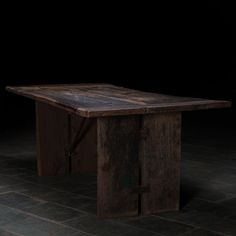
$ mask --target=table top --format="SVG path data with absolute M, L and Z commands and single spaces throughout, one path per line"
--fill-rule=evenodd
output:
M 11 92 L 59 107 L 84 117 L 100 117 L 104 116 L 127 115 L 143 114 L 165 112 L 175 112 L 191 110 L 196 110 L 216 108 L 223 108 L 231 106 L 231 102 L 227 101 L 214 100 L 210 100 L 198 98 L 181 97 L 152 93 L 139 91 L 107 84 L 68 84 L 64 85 L 60 85 L 42 85 L 14 87 L 7 87 L 6 89 Z

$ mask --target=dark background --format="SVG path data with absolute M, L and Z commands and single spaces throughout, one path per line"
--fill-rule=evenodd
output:
M 49 9 L 47 13 L 32 11 L 27 11 L 27 14 L 19 13 L 17 9 L 10 9 L 4 21 L 2 32 L 3 37 L 2 72 L 0 84 L 1 126 L 3 130 L 29 123 L 34 119 L 34 105 L 33 101 L 5 92 L 3 87 L 11 85 L 94 82 L 106 82 L 142 90 L 177 95 L 230 100 L 236 103 L 236 87 L 234 83 L 236 76 L 236 29 L 235 10 L 231 2 L 215 1 L 205 1 L 196 3 L 166 3 L 166 5 L 152 6 L 117 6 L 90 6 L 86 8 L 76 8 L 74 13 L 60 11 Z M 233 125 L 236 117 L 234 105 L 232 109 L 197 112 L 188 112 L 185 119 L 196 119 L 203 122 L 207 120 L 215 120 L 224 122 L 229 125 Z

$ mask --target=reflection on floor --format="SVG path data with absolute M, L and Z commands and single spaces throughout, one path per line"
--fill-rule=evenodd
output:
M 231 130 L 220 125 L 211 124 L 199 127 L 193 124 L 189 127 L 184 127 L 183 138 L 183 146 L 181 202 L 182 210 L 177 213 L 167 213 L 142 217 L 120 219 L 116 220 L 100 220 L 96 218 L 96 176 L 90 175 L 79 175 L 59 177 L 47 177 L 39 178 L 36 174 L 36 160 L 34 132 L 30 129 L 5 135 L 1 138 L 0 147 L 0 235 L 19 235 L 40 236 L 65 235 L 72 236 L 87 235 L 116 236 L 148 236 L 175 236 L 179 235 L 192 236 L 236 235 L 236 137 Z

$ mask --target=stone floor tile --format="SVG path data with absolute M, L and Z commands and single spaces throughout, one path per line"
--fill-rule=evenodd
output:
M 23 195 L 22 194 L 13 192 L 10 192 L 5 194 L 0 194 L 0 204 L 13 208 L 18 209 L 25 209 L 33 207 L 37 205 L 40 205 L 46 202 L 39 199 L 33 198 Z
M 5 225 L 9 225 L 18 220 L 19 219 L 24 218 L 22 217 L 27 217 L 26 215 L 16 210 L 10 208 L 6 206 L 0 204 L 0 228 L 4 227 Z
M 228 200 L 226 200 L 221 202 L 221 204 L 222 204 L 229 207 L 236 207 L 236 197 Z
M 220 234 L 213 232 L 208 231 L 206 230 L 200 229 L 196 229 L 186 234 L 183 235 L 186 236 L 224 236 L 224 234 Z
M 41 217 L 44 218 L 60 222 L 75 218 L 84 215 L 83 213 L 66 207 L 57 204 L 49 203 L 45 203 L 29 209 L 25 210 L 28 213 L 30 213 Z
M 57 224 L 50 222 L 37 218 L 29 216 L 28 216 L 11 223 L 4 226 L 3 229 L 14 233 L 26 236 L 70 236 L 76 233 L 78 232 L 76 230 L 69 227 L 64 226 L 60 224 Z
M 224 205 L 220 203 L 216 203 L 203 200 L 195 198 L 188 202 L 181 210 L 182 211 L 196 211 L 209 213 L 215 216 L 216 216 L 224 218 L 231 216 L 236 212 L 236 205 L 232 205 L 231 207 L 227 206 Z
M 0 229 L 0 236 L 20 236 L 18 235 L 13 233 Z
M 194 226 L 195 227 L 200 227 L 206 229 L 204 230 L 213 231 L 219 233 L 235 236 L 236 234 L 236 225 L 234 221 L 229 219 L 225 219 L 221 217 L 218 217 L 210 213 L 205 213 L 197 211 L 192 210 L 188 210 L 188 211 L 177 212 L 173 213 L 163 213 L 159 215 L 159 217 L 164 218 L 178 222 Z
M 21 184 L 22 182 L 22 180 L 19 180 L 19 179 L 7 176 L 1 175 L 1 172 L 0 174 L 0 187 L 5 187 L 13 185 Z
M 86 197 L 74 194 L 61 192 L 50 192 L 50 193 L 44 196 L 41 196 L 42 199 L 48 201 L 62 205 L 76 209 L 80 209 L 89 205 L 92 204 L 96 203 L 96 200 Z
M 119 236 L 131 231 L 133 228 L 127 225 L 123 224 L 122 224 L 117 221 L 98 219 L 97 217 L 93 216 L 85 216 L 77 219 L 74 219 L 70 221 L 65 222 L 65 224 L 82 231 L 100 236 Z
M 130 225 L 143 229 L 162 234 L 168 236 L 175 236 L 183 234 L 188 232 L 192 230 L 194 228 L 190 226 L 182 223 L 174 222 L 156 217 L 154 216 L 144 216 L 146 217 L 141 217 L 132 219 L 125 221 L 124 222 L 129 225 Z

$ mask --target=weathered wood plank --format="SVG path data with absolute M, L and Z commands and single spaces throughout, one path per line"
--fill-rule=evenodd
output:
M 181 113 L 166 113 L 164 114 L 156 114 L 143 116 L 142 128 L 144 135 L 141 141 L 140 148 L 140 160 L 142 164 L 141 176 L 142 186 L 149 186 L 150 192 L 141 194 L 141 214 L 152 214 L 166 211 L 179 210 L 180 180 L 180 169 L 181 147 Z
M 83 118 L 76 115 L 72 114 L 70 118 L 70 124 L 71 128 L 70 135 L 70 141 L 73 150 L 71 158 L 71 173 L 97 173 L 97 118 Z
M 17 87 L 7 87 L 7 90 L 39 101 L 47 103 L 53 106 L 62 108 L 68 111 L 79 115 L 83 117 L 95 117 L 110 116 L 143 114 L 167 112 L 171 112 L 193 110 L 219 108 L 230 107 L 231 103 L 227 101 L 210 100 L 197 98 L 179 97 L 159 94 L 143 92 L 111 85 L 107 84 L 79 84 L 77 85 L 66 85 L 60 86 L 60 85 Z
M 63 174 L 68 173 L 69 169 L 69 163 L 67 157 L 65 153 L 65 148 L 67 145 L 68 140 L 67 139 L 68 136 L 67 131 L 68 130 L 67 123 L 67 113 L 63 110 L 56 108 L 44 103 L 36 102 L 36 113 L 37 135 L 37 152 L 38 172 L 39 176 L 54 176 Z
M 127 117 L 118 117 L 98 118 L 98 200 L 98 217 L 108 217 L 131 216 L 138 215 L 138 194 L 131 192 L 139 186 L 139 162 L 138 158 L 139 152 L 139 137 L 138 133 L 140 126 L 140 118 L 136 116 L 131 116 Z

